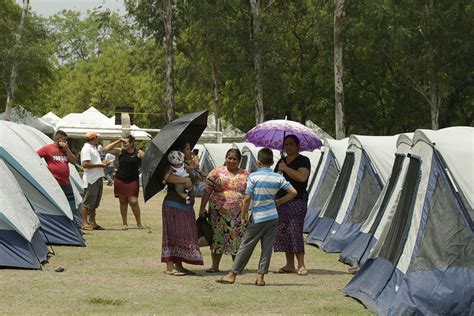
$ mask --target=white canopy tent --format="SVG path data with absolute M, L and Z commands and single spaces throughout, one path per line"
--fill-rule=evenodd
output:
M 81 113 L 71 113 L 58 120 L 58 118 L 54 113 L 50 112 L 41 118 L 53 124 L 56 130 L 60 129 L 67 133 L 70 138 L 83 138 L 88 130 L 93 130 L 99 133 L 103 139 L 116 139 L 122 137 L 122 129 L 121 125 L 115 125 L 114 117 L 109 118 L 94 107 L 92 107 Z M 137 140 L 150 140 L 152 136 L 135 125 L 131 125 L 130 132 Z

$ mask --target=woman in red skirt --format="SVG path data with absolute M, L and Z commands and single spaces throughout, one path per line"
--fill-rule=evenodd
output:
M 119 166 L 115 175 L 114 184 L 114 195 L 119 199 L 121 216 L 122 216 L 123 230 L 127 230 L 128 228 L 127 213 L 129 204 L 135 217 L 138 228 L 143 228 L 140 216 L 140 207 L 138 202 L 139 188 L 139 171 L 144 153 L 142 150 L 137 150 L 135 146 L 135 139 L 131 134 L 128 137 L 119 139 L 111 143 L 105 147 L 105 151 L 118 157 Z M 123 148 L 116 148 L 114 147 L 121 143 Z

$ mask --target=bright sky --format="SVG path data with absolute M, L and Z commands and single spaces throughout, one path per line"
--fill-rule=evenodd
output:
M 39 15 L 41 15 L 44 17 L 48 17 L 53 15 L 65 9 L 77 11 L 80 11 L 82 16 L 86 15 L 87 10 L 92 10 L 95 8 L 99 8 L 99 10 L 104 10 L 109 9 L 112 11 L 118 11 L 120 15 L 124 15 L 126 13 L 124 4 L 124 0 L 30 0 L 30 5 L 33 11 Z M 22 5 L 22 0 L 15 0 L 18 4 Z

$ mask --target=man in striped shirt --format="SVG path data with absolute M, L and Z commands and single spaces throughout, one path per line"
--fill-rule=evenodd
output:
M 280 174 L 273 172 L 270 167 L 273 163 L 273 154 L 271 150 L 267 148 L 263 148 L 258 153 L 258 170 L 249 175 L 241 213 L 242 222 L 248 224 L 235 259 L 231 270 L 227 275 L 215 281 L 219 283 L 234 284 L 237 274 L 243 271 L 251 256 L 259 240 L 262 248 L 255 284 L 259 286 L 265 285 L 264 276 L 268 272 L 278 221 L 278 215 L 276 206 L 287 202 L 296 196 L 297 192 L 285 178 Z M 282 198 L 275 200 L 276 193 L 281 189 L 286 190 L 288 193 Z M 251 210 L 251 215 L 249 219 L 249 206 Z

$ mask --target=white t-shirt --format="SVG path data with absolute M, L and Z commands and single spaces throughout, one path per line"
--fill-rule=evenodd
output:
M 81 151 L 81 163 L 88 160 L 93 164 L 98 164 L 102 163 L 99 152 L 96 147 L 89 143 L 85 143 Z M 86 188 L 88 187 L 88 184 L 93 184 L 99 179 L 105 176 L 103 168 L 85 168 L 83 176 L 83 187 Z
M 105 156 L 105 160 L 107 160 L 111 162 L 107 165 L 110 167 L 114 166 L 113 165 L 113 163 L 116 158 L 116 156 L 110 153 L 107 153 Z

